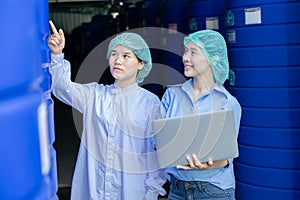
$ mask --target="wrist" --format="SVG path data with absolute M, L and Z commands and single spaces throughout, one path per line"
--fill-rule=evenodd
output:
M 225 164 L 224 168 L 228 168 L 229 166 L 229 162 L 230 161 L 226 160 L 226 166 Z
M 50 52 L 54 55 L 59 55 L 63 53 L 62 51 L 57 51 L 59 52 Z
M 64 58 L 64 54 L 63 53 L 59 54 L 55 54 L 51 53 L 51 62 L 53 63 L 57 63 L 62 62 Z

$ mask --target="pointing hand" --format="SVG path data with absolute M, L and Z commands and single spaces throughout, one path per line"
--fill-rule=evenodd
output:
M 52 55 L 53 54 L 61 54 L 63 49 L 65 46 L 65 40 L 64 33 L 62 29 L 61 30 L 60 28 L 58 32 L 53 22 L 50 20 L 49 22 L 52 33 L 49 37 L 48 40 L 48 46 L 50 47 Z

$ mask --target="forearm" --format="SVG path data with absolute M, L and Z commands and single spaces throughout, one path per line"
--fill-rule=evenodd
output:
M 70 64 L 68 61 L 64 60 L 64 54 L 59 54 L 57 55 L 51 54 L 50 72 L 52 77 L 52 93 L 59 99 L 65 103 L 71 106 L 72 104 L 72 96 L 73 90 L 72 83 L 70 79 L 71 75 L 70 68 Z

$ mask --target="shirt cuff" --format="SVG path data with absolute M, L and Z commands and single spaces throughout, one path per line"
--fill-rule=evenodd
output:
M 51 62 L 54 63 L 62 62 L 64 58 L 64 53 L 60 53 L 62 54 L 51 54 Z

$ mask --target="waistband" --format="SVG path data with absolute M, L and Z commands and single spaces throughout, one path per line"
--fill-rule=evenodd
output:
M 176 188 L 182 188 L 187 189 L 191 187 L 196 186 L 196 187 L 200 185 L 202 186 L 209 185 L 211 184 L 209 182 L 201 181 L 190 181 L 180 180 L 175 177 L 172 175 L 170 175 L 170 183 Z

